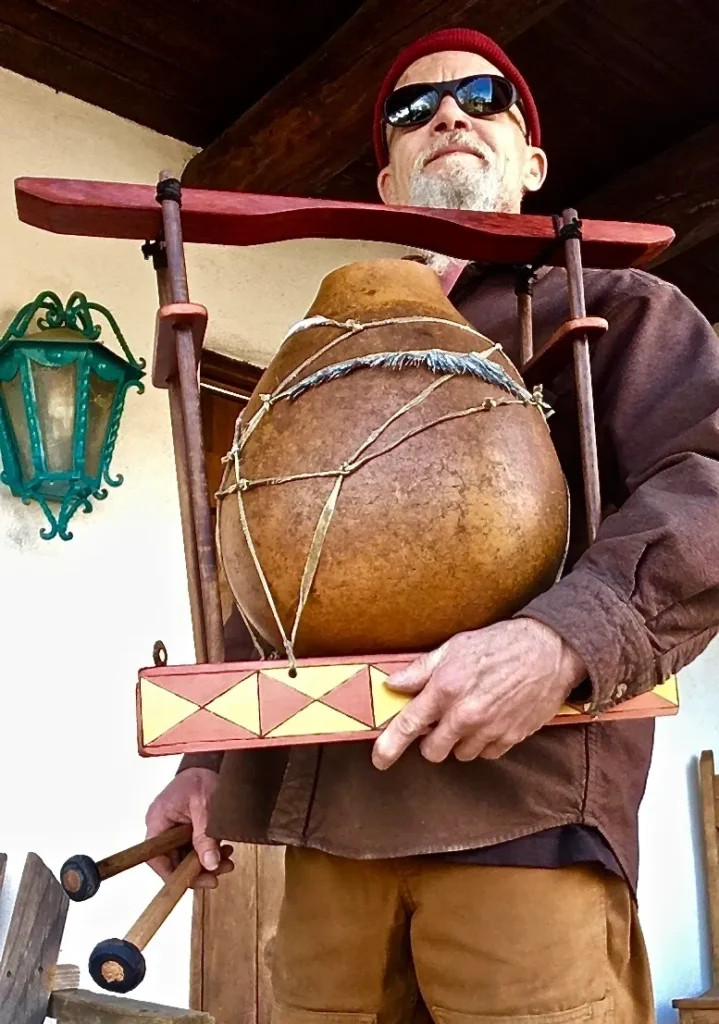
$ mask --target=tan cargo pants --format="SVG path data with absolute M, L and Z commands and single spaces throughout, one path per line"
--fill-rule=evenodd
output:
M 427 1024 L 430 1019 L 439 1024 L 654 1024 L 649 966 L 629 888 L 621 879 L 601 870 L 582 866 L 554 869 L 475 866 L 416 859 L 355 862 L 309 850 L 288 849 L 286 860 L 286 891 L 273 956 L 274 1024 Z

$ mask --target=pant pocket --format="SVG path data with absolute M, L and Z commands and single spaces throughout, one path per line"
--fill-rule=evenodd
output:
M 560 1011 L 533 1014 L 511 1013 L 499 1015 L 494 1014 L 466 1013 L 447 1010 L 439 1007 L 431 1007 L 431 1015 L 436 1024 L 611 1024 L 613 1018 L 611 1013 L 612 1005 L 609 996 L 603 999 L 584 1004 L 574 1008 Z
M 286 1006 L 275 1003 L 272 1008 L 271 1019 L 271 1024 L 377 1024 L 377 1014 L 357 1012 L 343 1012 L 310 1010 Z

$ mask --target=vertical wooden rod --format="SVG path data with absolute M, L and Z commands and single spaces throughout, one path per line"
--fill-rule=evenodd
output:
M 533 335 L 532 312 L 532 298 L 530 293 L 519 293 L 517 297 L 518 313 L 520 329 L 520 354 L 521 366 L 524 366 L 533 356 L 534 352 Z
M 188 466 L 179 382 L 173 378 L 168 387 L 172 438 L 181 515 L 181 520 L 192 622 L 195 658 L 198 663 L 205 663 L 208 657 L 205 633 L 205 623 L 193 513 L 188 472 Z M 159 303 L 163 305 L 172 303 L 172 288 L 164 251 L 153 256 L 153 262 L 156 273 Z
M 187 327 L 176 330 L 177 359 L 180 393 L 188 460 L 190 489 L 194 516 L 201 589 L 202 593 L 208 658 L 210 662 L 224 662 L 224 639 L 215 546 L 203 450 L 201 412 L 194 344 L 191 329 Z
M 597 445 L 588 338 L 583 334 L 573 342 L 574 373 L 577 396 L 583 478 L 585 497 L 587 531 L 589 543 L 594 542 L 601 520 L 601 503 Z M 586 316 L 586 310 L 581 255 L 581 243 L 579 238 L 570 238 L 565 241 L 565 257 L 568 282 L 570 315 L 572 319 Z M 562 216 L 563 226 L 568 226 L 578 217 L 575 209 L 566 209 Z
M 715 988 L 719 984 L 719 834 L 717 830 L 716 789 L 717 785 L 714 767 L 714 759 L 711 751 L 702 751 L 699 761 L 699 776 L 704 862 L 705 866 L 712 967 L 712 983 Z
M 203 450 L 200 396 L 194 346 L 191 328 L 176 329 L 178 380 L 184 440 L 184 456 L 194 524 L 194 536 L 199 576 L 207 660 L 221 663 L 224 659 L 224 639 L 217 566 Z M 161 201 L 165 247 L 172 302 L 185 302 L 189 300 L 179 202 L 169 198 Z

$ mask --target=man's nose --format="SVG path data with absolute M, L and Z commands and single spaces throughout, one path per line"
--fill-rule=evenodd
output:
M 471 118 L 461 110 L 453 96 L 447 94 L 443 98 L 434 116 L 432 124 L 432 131 L 439 133 L 458 130 L 471 130 L 472 126 Z

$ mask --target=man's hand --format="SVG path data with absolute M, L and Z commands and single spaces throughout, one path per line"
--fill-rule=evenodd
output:
M 421 753 L 428 761 L 441 762 L 453 751 L 456 758 L 465 762 L 479 757 L 497 758 L 549 722 L 587 672 L 582 660 L 553 630 L 530 618 L 516 618 L 475 631 L 458 634 L 436 650 L 420 657 L 405 669 L 391 675 L 387 682 L 394 690 L 417 695 L 389 724 L 375 743 L 372 756 L 374 765 L 382 770 L 391 766 L 417 737 L 422 736 Z
M 217 888 L 217 875 L 232 871 L 234 866 L 229 857 L 233 848 L 229 846 L 220 847 L 217 841 L 207 835 L 209 808 L 218 783 L 218 773 L 205 768 L 188 768 L 177 775 L 151 804 L 146 815 L 147 838 L 154 836 L 177 824 L 191 823 L 193 827 L 193 845 L 205 870 L 196 879 L 192 888 Z M 179 850 L 169 855 L 156 858 L 147 863 L 166 881 L 181 859 Z

